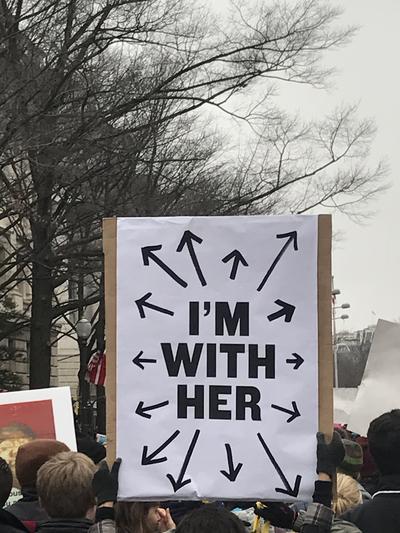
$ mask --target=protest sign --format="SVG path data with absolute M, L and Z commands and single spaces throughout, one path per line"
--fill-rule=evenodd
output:
M 379 320 L 374 335 L 363 376 L 355 401 L 351 410 L 348 425 L 349 429 L 362 435 L 366 436 L 370 422 L 375 418 L 388 411 L 400 408 L 399 390 L 400 374 L 400 324 Z
M 309 216 L 273 217 L 197 217 L 112 219 L 104 223 L 104 246 L 106 257 L 107 384 L 108 454 L 122 457 L 119 488 L 119 499 L 281 499 L 310 498 L 315 477 L 316 432 L 318 428 L 330 432 L 332 427 L 332 378 L 330 300 L 330 218 Z
M 69 387 L 54 388 L 6 392 L 0 393 L 0 455 L 9 463 L 10 467 L 14 469 L 16 454 L 19 446 L 36 439 L 56 439 L 62 441 L 72 450 L 76 450 L 76 443 L 70 391 Z

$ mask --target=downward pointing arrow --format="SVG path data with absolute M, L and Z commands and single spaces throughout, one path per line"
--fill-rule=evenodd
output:
M 292 305 L 285 302 L 279 299 L 278 299 L 274 302 L 281 307 L 281 309 L 271 314 L 267 317 L 269 321 L 272 321 L 277 319 L 284 316 L 285 322 L 290 322 L 293 316 L 294 312 L 296 308 Z
M 222 475 L 224 475 L 228 480 L 232 482 L 236 481 L 236 479 L 243 465 L 242 463 L 238 463 L 236 467 L 234 467 L 232 452 L 230 444 L 225 443 L 225 445 L 227 456 L 229 472 L 227 472 L 223 470 L 220 471 Z
M 155 254 L 153 252 L 161 249 L 163 245 L 156 245 L 152 246 L 141 247 L 143 260 L 145 266 L 149 266 L 150 262 L 150 259 L 160 267 L 165 272 L 176 282 L 180 285 L 185 288 L 188 286 L 187 282 L 182 279 Z
M 239 263 L 242 263 L 243 266 L 248 267 L 248 264 L 241 253 L 237 250 L 234 250 L 222 259 L 222 262 L 226 263 L 233 259 L 233 262 L 231 271 L 230 275 L 230 279 L 234 280 L 236 277 L 238 269 Z
M 200 434 L 200 430 L 196 430 L 188 450 L 185 457 L 184 461 L 179 474 L 177 480 L 170 474 L 167 474 L 167 477 L 171 483 L 175 493 L 183 487 L 191 482 L 191 479 L 189 478 L 185 480 L 183 479 L 185 475 L 187 468 L 195 447 Z
M 296 418 L 301 416 L 296 403 L 295 401 L 292 401 L 292 410 L 284 408 L 280 406 L 273 404 L 270 406 L 273 408 L 280 411 L 288 414 L 291 415 L 287 420 L 287 423 L 289 423 L 296 419 Z
M 144 445 L 143 449 L 141 463 L 142 466 L 155 464 L 167 461 L 167 457 L 162 457 L 156 458 L 156 455 L 162 451 L 180 434 L 180 430 L 176 430 L 166 441 L 153 452 L 147 456 L 148 451 L 148 447 Z
M 286 494 L 290 496 L 297 497 L 299 490 L 302 477 L 303 476 L 297 475 L 293 488 L 292 488 L 282 470 L 275 459 L 262 437 L 260 433 L 257 433 L 257 436 L 264 450 L 268 456 L 271 462 L 282 481 L 286 489 L 279 488 L 275 488 L 275 492 Z

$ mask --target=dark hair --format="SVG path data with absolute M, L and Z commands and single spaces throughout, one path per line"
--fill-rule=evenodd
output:
M 147 516 L 150 508 L 159 506 L 158 502 L 119 502 L 115 504 L 115 513 L 116 529 L 117 533 L 152 533 L 153 530 L 150 528 L 147 522 Z
M 223 508 L 218 508 L 211 504 L 209 504 L 193 511 L 184 517 L 176 529 L 176 533 L 245 533 L 245 527 L 238 517 L 229 511 Z
M 400 474 L 400 409 L 395 409 L 380 416 L 371 422 L 367 434 L 370 451 L 381 474 Z
M 13 480 L 13 476 L 10 468 L 8 464 L 4 459 L 0 457 L 0 508 L 4 507 L 5 504 L 9 496 L 12 489 Z

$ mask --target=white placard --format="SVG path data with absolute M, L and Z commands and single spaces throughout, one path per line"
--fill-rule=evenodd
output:
M 0 393 L 0 406 L 9 406 L 17 414 L 9 420 L 13 424 L 22 424 L 22 426 L 30 426 L 34 438 L 47 438 L 52 434 L 50 438 L 54 438 L 66 444 L 73 451 L 77 451 L 70 387 L 55 387 L 53 388 L 39 389 Z M 41 406 L 35 401 L 40 403 L 47 400 L 51 403 L 50 411 L 47 408 L 45 412 L 49 417 L 48 424 L 45 420 L 35 421 L 35 417 L 42 417 Z M 30 420 L 25 417 L 23 409 L 18 409 L 18 404 L 27 404 L 33 411 L 33 415 Z M 5 423 L 3 418 L 0 425 L 1 429 L 5 427 Z M 42 429 L 42 433 L 35 429 L 39 424 Z M 50 412 L 52 415 L 52 422 L 51 419 Z M 46 432 L 50 430 L 50 434 Z
M 362 381 L 358 389 L 358 393 L 349 417 L 347 428 L 366 437 L 370 422 L 375 418 L 388 411 L 400 408 L 399 384 L 400 380 L 400 324 L 379 320 L 374 335 Z
M 119 499 L 274 499 L 278 500 L 309 499 L 315 477 L 316 432 L 318 428 L 317 252 L 318 218 L 313 216 L 253 217 L 215 217 L 135 218 L 117 219 L 117 456 L 122 457 L 119 488 Z

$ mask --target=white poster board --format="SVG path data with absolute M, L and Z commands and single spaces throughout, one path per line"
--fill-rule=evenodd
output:
M 388 411 L 400 408 L 400 324 L 379 320 L 374 335 L 362 381 L 358 389 L 358 393 L 352 408 L 347 428 L 366 437 L 370 422 L 375 418 Z
M 354 405 L 355 400 L 357 395 L 358 389 L 357 387 L 353 388 L 334 388 L 334 422 L 340 424 L 348 424 L 350 413 Z
M 310 499 L 315 478 L 316 433 L 318 429 L 318 302 L 317 294 L 318 216 L 268 217 L 249 217 L 143 218 L 117 219 L 116 240 L 116 319 L 117 358 L 116 379 L 116 455 L 123 459 L 119 482 L 119 499 L 166 499 Z
M 14 472 L 15 458 L 19 446 L 36 439 L 55 439 L 65 443 L 71 450 L 76 451 L 76 442 L 71 397 L 69 386 L 52 388 L 0 393 L 0 456 L 6 460 Z

